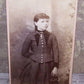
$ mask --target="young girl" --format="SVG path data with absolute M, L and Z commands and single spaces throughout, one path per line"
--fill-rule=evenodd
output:
M 26 84 L 50 84 L 51 75 L 52 76 L 57 76 L 57 71 L 59 63 L 58 56 L 59 56 L 58 45 L 55 35 L 54 35 L 46 30 L 48 28 L 49 22 L 49 16 L 43 13 L 41 13 L 36 15 L 35 14 L 34 21 L 35 27 L 35 31 L 29 34 L 28 35 L 24 42 L 22 49 L 22 54 L 25 58 L 26 57 L 31 60 L 30 65 L 30 76 L 27 77 L 30 77 L 30 82 Z

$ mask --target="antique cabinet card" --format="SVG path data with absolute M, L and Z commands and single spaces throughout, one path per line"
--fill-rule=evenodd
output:
M 59 84 L 70 84 L 71 79 L 72 65 L 72 59 L 73 43 L 74 39 L 72 38 L 74 37 L 76 14 L 77 0 L 7 0 L 7 10 L 8 30 L 8 36 L 9 50 L 9 54 L 10 76 L 10 80 L 11 84 Z

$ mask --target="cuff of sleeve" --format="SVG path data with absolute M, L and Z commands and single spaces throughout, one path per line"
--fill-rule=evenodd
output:
M 59 64 L 55 62 L 54 61 L 54 66 L 58 68 L 59 68 Z

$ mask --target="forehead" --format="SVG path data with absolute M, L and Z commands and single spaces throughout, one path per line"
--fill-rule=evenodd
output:
M 39 21 L 48 21 L 50 19 L 44 18 L 39 18 L 38 22 Z

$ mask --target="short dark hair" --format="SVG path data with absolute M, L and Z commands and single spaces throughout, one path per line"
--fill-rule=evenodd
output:
M 34 22 L 36 22 L 40 19 L 49 19 L 49 16 L 47 14 L 43 13 L 40 13 L 34 16 Z

